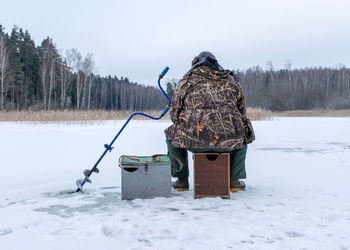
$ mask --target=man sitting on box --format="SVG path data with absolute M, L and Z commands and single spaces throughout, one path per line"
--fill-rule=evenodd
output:
M 247 145 L 255 140 L 255 137 L 252 125 L 246 114 L 245 100 L 242 91 L 241 87 L 236 76 L 231 71 L 223 69 L 218 63 L 215 57 L 212 53 L 206 51 L 201 53 L 193 59 L 191 68 L 180 81 L 176 87 L 173 98 L 170 113 L 173 124 L 165 130 L 167 147 L 169 155 L 174 156 L 182 162 L 182 168 L 178 173 L 175 169 L 181 168 L 178 163 L 173 157 L 169 157 L 173 166 L 172 171 L 172 176 L 179 178 L 171 185 L 178 190 L 188 190 L 189 186 L 188 178 L 189 174 L 188 165 L 188 157 L 187 150 L 194 152 L 230 152 L 230 188 L 243 190 L 245 187 L 245 183 L 239 179 L 246 179 L 245 161 Z

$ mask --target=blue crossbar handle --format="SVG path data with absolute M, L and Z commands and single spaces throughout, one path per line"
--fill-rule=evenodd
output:
M 164 109 L 159 117 L 154 117 L 144 113 L 138 112 L 133 113 L 124 124 L 117 134 L 113 139 L 110 144 L 106 144 L 104 152 L 102 154 L 93 167 L 89 172 L 85 174 L 85 178 L 83 179 L 78 180 L 77 183 L 78 187 L 76 191 L 72 193 L 83 191 L 82 190 L 82 186 L 87 182 L 90 182 L 89 178 L 93 172 L 98 172 L 97 166 L 101 161 L 108 151 L 112 152 L 110 151 L 114 148 L 112 146 L 124 129 L 133 117 L 137 115 L 145 116 L 146 117 L 155 120 L 160 120 L 168 111 L 170 107 L 171 103 L 171 101 L 169 97 L 166 93 L 161 86 L 160 81 L 162 79 L 169 69 L 169 67 L 166 67 L 159 76 L 158 81 L 158 86 L 167 99 L 168 100 L 168 104 Z

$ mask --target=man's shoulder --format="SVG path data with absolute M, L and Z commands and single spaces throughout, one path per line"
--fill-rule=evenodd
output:
M 189 70 L 186 74 L 185 76 L 189 75 L 193 73 L 200 75 L 201 75 L 207 78 L 211 78 L 218 79 L 218 78 L 223 79 L 228 79 L 239 82 L 239 79 L 237 75 L 234 71 L 228 70 L 218 71 L 206 66 L 201 66 L 194 69 Z
M 234 72 L 230 70 L 218 71 L 214 70 L 209 67 L 205 66 L 201 66 L 196 68 L 191 68 L 182 78 L 179 82 L 177 86 L 177 90 L 187 86 L 200 82 L 213 81 L 217 82 L 218 81 L 222 81 L 229 82 L 239 88 L 241 87 L 237 76 Z

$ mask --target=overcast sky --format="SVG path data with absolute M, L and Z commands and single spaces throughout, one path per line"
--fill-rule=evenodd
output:
M 192 58 L 202 51 L 207 50 L 215 54 L 220 64 L 227 69 L 244 69 L 257 65 L 265 67 L 267 60 L 272 61 L 275 68 L 282 68 L 288 58 L 292 63 L 292 68 L 319 66 L 336 66 L 339 62 L 350 67 L 350 1 L 330 0 L 223 0 L 200 0 L 196 1 L 186 0 L 167 1 L 163 0 L 93 0 L 0 0 L 0 22 L 9 33 L 14 25 L 28 30 L 38 45 L 45 37 L 50 36 L 60 51 L 75 47 L 84 54 L 93 53 L 99 75 L 127 76 L 131 80 L 144 84 L 155 85 L 158 75 L 167 64 L 171 68 L 166 77 L 179 78 L 189 69 Z

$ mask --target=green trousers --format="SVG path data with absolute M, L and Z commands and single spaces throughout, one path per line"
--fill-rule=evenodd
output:
M 172 177 L 183 178 L 188 178 L 189 174 L 188 163 L 188 154 L 187 150 L 198 153 L 217 153 L 230 152 L 230 179 L 245 179 L 246 177 L 245 165 L 245 161 L 247 149 L 247 145 L 240 149 L 231 150 L 223 149 L 212 149 L 208 148 L 206 149 L 202 149 L 189 148 L 187 149 L 174 147 L 171 142 L 171 140 L 166 137 L 166 141 L 168 149 L 168 154 L 177 157 L 182 163 L 183 166 L 181 171 L 177 171 L 174 169 L 180 169 L 179 163 L 174 158 L 170 157 L 170 160 L 173 167 L 171 170 Z

